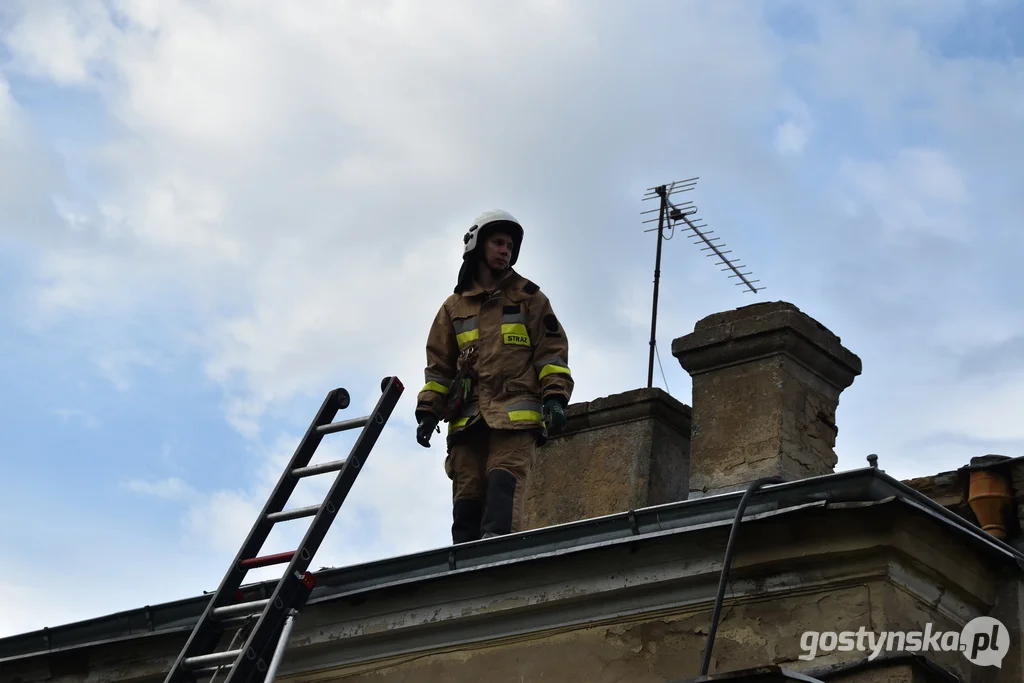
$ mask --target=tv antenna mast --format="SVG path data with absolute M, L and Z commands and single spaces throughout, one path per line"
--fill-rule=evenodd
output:
M 649 228 L 643 232 L 657 231 L 657 242 L 656 253 L 648 377 L 648 388 L 653 387 L 653 375 L 656 350 L 656 333 L 662 242 L 673 238 L 678 223 L 685 224 L 684 232 L 690 232 L 696 243 L 704 242 L 705 246 L 700 250 L 709 252 L 705 256 L 717 256 L 720 260 L 714 265 L 724 265 L 723 271 L 734 271 L 728 278 L 739 278 L 735 284 L 754 294 L 766 288 L 753 285 L 760 281 L 746 279 L 751 272 L 740 272 L 746 266 L 726 257 L 732 251 L 719 249 L 725 244 L 719 243 L 720 237 L 708 238 L 714 230 L 703 230 L 707 224 L 697 224 L 701 219 L 694 217 L 698 210 L 692 201 L 676 203 L 669 199 L 675 195 L 693 190 L 698 177 L 649 188 L 641 201 L 660 199 L 658 207 L 642 211 L 641 216 L 657 212 L 657 216 L 643 220 L 644 224 L 657 221 L 657 227 Z M 663 236 L 667 227 L 672 233 L 667 237 Z

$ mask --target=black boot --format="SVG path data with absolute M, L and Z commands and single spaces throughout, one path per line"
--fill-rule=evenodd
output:
M 514 500 L 517 484 L 516 477 L 507 471 L 496 468 L 488 474 L 487 483 L 486 506 L 481 526 L 483 538 L 511 533 Z
M 453 517 L 452 534 L 453 544 L 457 544 L 477 540 L 481 537 L 481 520 L 483 512 L 483 502 L 475 499 L 463 499 L 453 502 Z

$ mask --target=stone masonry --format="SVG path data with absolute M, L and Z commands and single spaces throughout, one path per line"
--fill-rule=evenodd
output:
M 537 462 L 528 480 L 524 528 L 533 529 L 641 508 L 648 506 L 685 500 L 688 492 L 690 408 L 658 388 L 629 391 L 570 406 L 566 430 L 548 441 L 539 451 Z
M 672 352 L 693 379 L 693 414 L 690 489 L 696 495 L 734 490 L 762 476 L 779 476 L 787 480 L 832 473 L 838 458 L 833 450 L 837 434 L 836 418 L 839 396 L 861 372 L 861 359 L 841 345 L 839 337 L 786 301 L 749 305 L 706 317 L 697 323 L 693 333 L 673 341 Z

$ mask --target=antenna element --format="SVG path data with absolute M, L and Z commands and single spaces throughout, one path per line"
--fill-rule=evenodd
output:
M 735 284 L 745 286 L 746 290 L 755 293 L 766 288 L 753 286 L 760 280 L 748 280 L 746 276 L 752 272 L 740 272 L 746 266 L 726 257 L 732 250 L 720 250 L 726 245 L 719 243 L 719 237 L 708 238 L 714 231 L 710 230 L 704 231 L 706 224 L 696 224 L 702 219 L 692 218 L 697 212 L 696 206 L 690 201 L 677 204 L 670 199 L 673 195 L 693 190 L 699 178 L 695 177 L 689 179 L 649 188 L 641 201 L 660 199 L 658 207 L 642 211 L 641 215 L 651 214 L 657 212 L 657 216 L 643 220 L 644 224 L 657 221 L 657 227 L 645 230 L 645 232 L 657 231 L 658 235 L 654 276 L 654 284 L 648 377 L 648 388 L 652 388 L 654 364 L 656 349 L 656 333 L 662 242 L 673 237 L 676 225 L 681 222 L 685 224 L 684 232 L 690 232 L 692 237 L 696 237 L 694 243 L 704 242 L 705 246 L 700 251 L 708 251 L 707 256 L 716 256 L 720 259 L 715 265 L 726 266 L 722 271 L 732 270 L 733 274 L 728 278 L 739 278 Z M 672 231 L 669 237 L 663 236 L 667 226 Z

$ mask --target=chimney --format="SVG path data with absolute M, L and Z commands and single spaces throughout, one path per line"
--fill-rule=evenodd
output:
M 685 500 L 688 496 L 690 408 L 657 387 L 625 392 L 570 406 L 567 412 L 567 425 L 564 432 L 551 438 L 540 448 L 527 485 L 523 529 L 533 529 L 607 515 L 660 504 Z
M 671 351 L 691 377 L 693 406 L 689 486 L 692 497 L 738 490 L 762 476 L 778 476 L 788 480 L 833 473 L 837 458 L 833 449 L 838 431 L 835 416 L 841 392 L 850 386 L 862 368 L 860 359 L 840 344 L 840 338 L 788 302 L 757 303 L 706 317 L 695 325 L 694 332 L 674 340 Z

